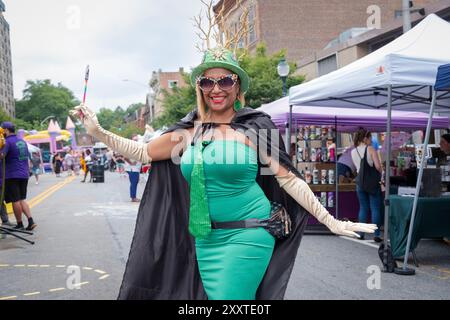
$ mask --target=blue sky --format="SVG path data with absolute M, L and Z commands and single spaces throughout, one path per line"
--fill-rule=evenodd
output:
M 61 83 L 73 91 L 77 98 L 81 100 L 84 86 L 84 71 L 88 63 L 91 71 L 86 104 L 97 110 L 102 107 L 114 108 L 119 105 L 127 107 L 131 103 L 144 102 L 147 90 L 146 86 L 153 70 L 177 71 L 180 66 L 188 70 L 200 62 L 201 55 L 194 46 L 198 41 L 191 19 L 200 12 L 201 4 L 199 0 L 130 0 L 126 1 L 112 0 L 4 0 L 6 7 L 5 17 L 10 25 L 15 98 L 20 100 L 26 80 L 51 79 L 53 83 Z M 131 82 L 123 82 L 128 78 Z

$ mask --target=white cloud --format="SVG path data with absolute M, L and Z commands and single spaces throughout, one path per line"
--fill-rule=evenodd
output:
M 84 73 L 86 65 L 90 65 L 91 73 L 86 102 L 94 108 L 124 106 L 137 102 L 144 102 L 146 91 L 145 86 L 154 70 L 176 71 L 180 67 L 190 68 L 200 62 L 201 56 L 193 46 L 197 41 L 191 18 L 200 11 L 201 3 L 197 0 L 188 1 L 178 0 L 131 0 L 127 1 L 111 0 L 42 0 L 38 1 L 22 0 L 4 0 L 6 7 L 5 17 L 10 25 L 15 97 L 20 99 L 26 80 L 50 79 L 55 83 L 60 82 L 73 91 L 77 98 L 81 100 L 84 86 Z M 123 79 L 129 79 L 135 82 L 124 82 Z

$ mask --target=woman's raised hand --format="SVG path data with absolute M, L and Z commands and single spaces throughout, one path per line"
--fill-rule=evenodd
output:
M 101 127 L 98 121 L 96 113 L 90 109 L 90 108 L 85 105 L 81 104 L 73 108 L 70 112 L 71 115 L 80 119 L 88 134 L 95 136 L 97 132 L 98 133 L 101 128 Z

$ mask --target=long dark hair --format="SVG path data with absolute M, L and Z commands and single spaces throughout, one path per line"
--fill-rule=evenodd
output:
M 358 147 L 360 143 L 364 141 L 365 138 L 370 138 L 371 136 L 371 132 L 364 128 L 360 127 L 356 133 L 354 135 L 354 139 L 353 137 L 355 147 Z

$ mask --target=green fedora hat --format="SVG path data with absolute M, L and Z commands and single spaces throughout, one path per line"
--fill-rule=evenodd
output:
M 207 50 L 204 55 L 202 63 L 193 70 L 191 76 L 191 82 L 194 87 L 196 86 L 196 82 L 198 77 L 202 76 L 204 72 L 208 69 L 213 68 L 223 68 L 231 71 L 238 75 L 240 82 L 240 87 L 242 92 L 247 92 L 249 88 L 250 79 L 247 73 L 240 67 L 238 62 L 233 53 L 225 48 L 218 47 L 213 49 Z

